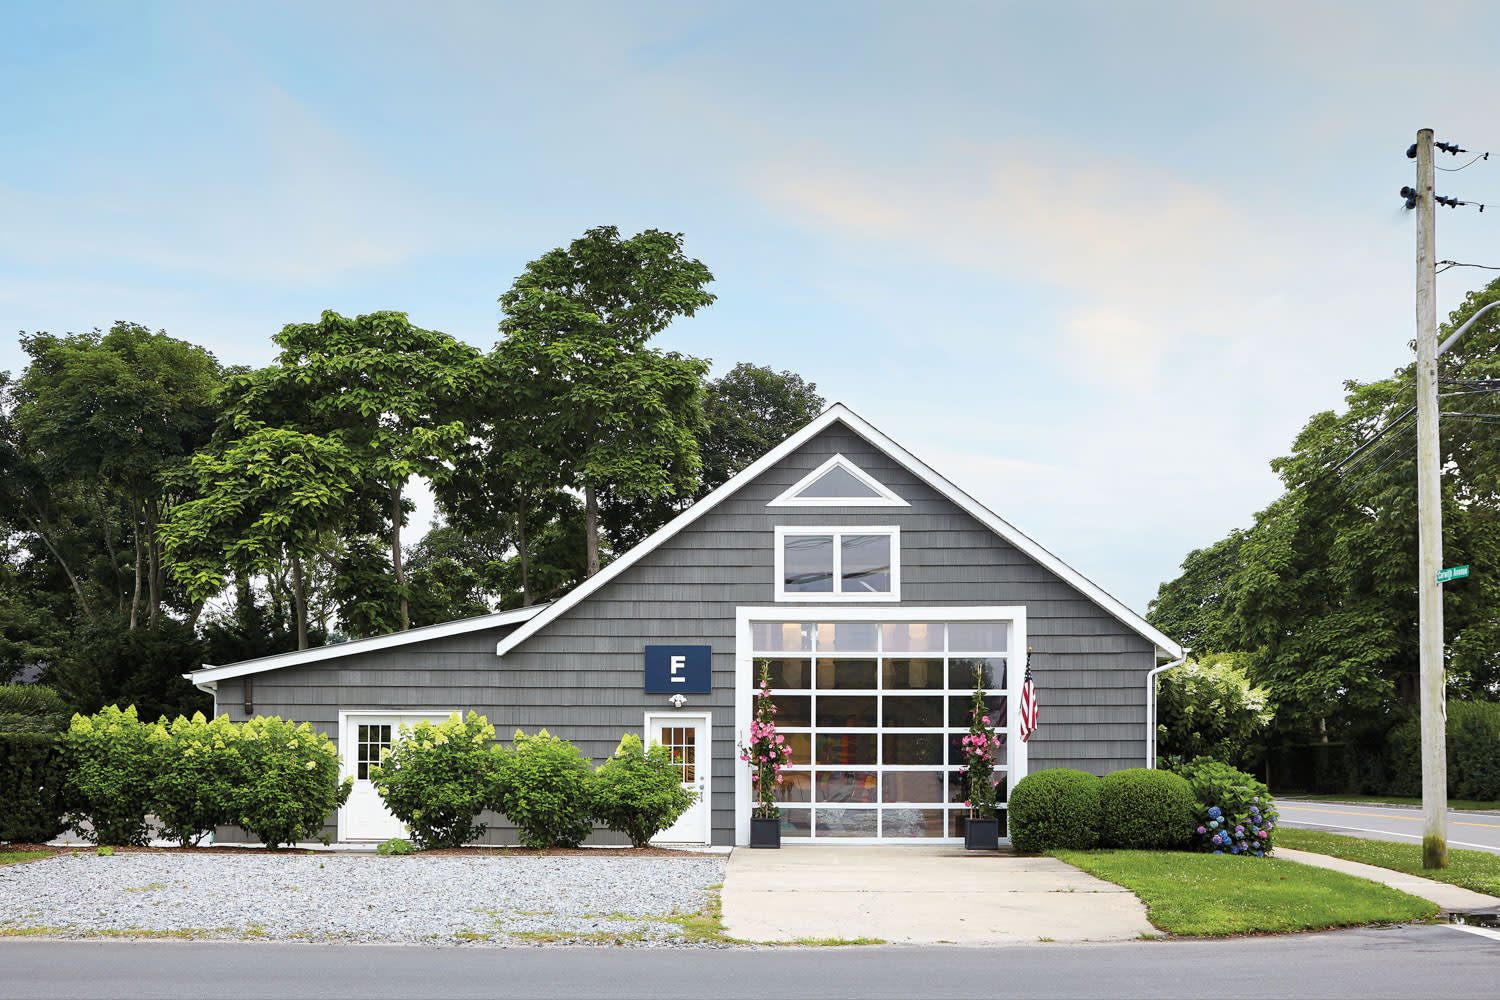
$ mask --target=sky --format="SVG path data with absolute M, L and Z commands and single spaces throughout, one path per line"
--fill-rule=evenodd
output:
M 486 350 L 497 339 L 498 298 L 530 260 L 598 225 L 673 230 L 714 273 L 715 305 L 663 332 L 656 346 L 712 359 L 716 375 L 742 361 L 798 372 L 1098 584 L 1141 612 L 1189 553 L 1246 526 L 1281 490 L 1269 466 L 1314 413 L 1341 406 L 1344 381 L 1382 378 L 1412 358 L 1415 230 L 1396 192 L 1415 177 L 1405 153 L 1419 127 L 1493 158 L 1438 177 L 1438 193 L 1495 204 L 1494 211 L 1438 210 L 1438 258 L 1500 266 L 1499 5 L 1480 3 L 778 3 L 66 3 L 0 2 L 0 323 L 13 331 L 81 332 L 130 319 L 208 348 L 225 364 L 267 365 L 283 324 L 391 308 Z M 1440 318 L 1498 272 L 1454 267 L 1438 277 Z M 20 371 L 27 359 L 11 333 L 0 339 L 0 370 Z

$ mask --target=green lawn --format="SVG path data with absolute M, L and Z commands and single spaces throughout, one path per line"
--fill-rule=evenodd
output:
M 1491 895 L 1500 896 L 1500 855 L 1470 850 L 1450 849 L 1448 869 L 1426 870 L 1422 867 L 1422 850 L 1420 844 L 1389 842 L 1323 832 L 1281 827 L 1275 833 L 1278 846 L 1314 852 L 1412 874 Z
M 1373 882 L 1284 860 L 1242 858 L 1199 853 L 1115 850 L 1053 852 L 1058 859 L 1133 891 L 1146 904 L 1152 925 L 1172 934 L 1203 936 L 1293 932 L 1378 923 L 1398 923 L 1431 917 L 1439 911 L 1437 905 Z
M 1278 792 L 1273 796 L 1278 799 L 1285 797 L 1309 801 L 1326 801 L 1398 805 L 1419 807 L 1423 804 L 1420 798 L 1411 797 L 1321 793 L 1288 793 Z M 1500 801 L 1449 799 L 1448 808 L 1456 810 L 1485 811 L 1500 810 Z
M 0 866 L 34 860 L 51 856 L 52 852 L 44 851 L 0 851 Z

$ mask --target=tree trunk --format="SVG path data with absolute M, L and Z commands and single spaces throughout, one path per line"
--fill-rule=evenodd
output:
M 101 529 L 113 572 L 114 585 L 118 596 L 118 611 L 123 614 L 126 608 L 126 599 L 123 584 L 123 572 L 120 566 L 117 552 L 113 544 L 112 528 L 108 519 L 103 498 L 96 494 L 95 498 Z
M 300 556 L 292 555 L 291 564 L 293 588 L 293 598 L 297 628 L 298 650 L 308 649 L 307 610 L 305 593 Z
M 56 559 L 69 580 L 85 616 L 93 620 L 94 616 L 82 586 L 67 561 L 56 547 L 49 534 L 49 527 L 44 519 L 39 523 L 27 515 L 23 515 L 31 529 L 43 542 Z
M 154 499 L 146 502 L 145 509 L 147 529 L 148 577 L 149 600 L 148 623 L 154 625 L 159 618 L 163 592 L 162 567 L 157 536 L 158 514 L 157 503 Z
M 401 530 L 403 515 L 401 500 L 402 494 L 402 483 L 396 480 L 391 487 L 391 510 L 392 532 L 391 536 L 393 567 L 398 593 L 400 628 L 404 631 L 410 629 L 409 611 L 401 549 Z
M 531 607 L 533 600 L 529 578 L 529 542 L 527 530 L 528 511 L 524 499 L 519 503 L 520 509 L 517 519 L 517 547 L 521 565 L 521 580 L 523 596 L 523 607 Z
M 128 629 L 133 632 L 137 625 L 139 608 L 142 595 L 144 554 L 142 540 L 143 517 L 140 509 L 132 497 L 131 509 L 135 557 L 134 564 L 134 584 L 130 608 Z
M 585 485 L 584 490 L 585 494 L 587 577 L 591 577 L 599 572 L 600 564 L 598 530 L 598 509 L 597 498 L 594 488 L 590 485 Z

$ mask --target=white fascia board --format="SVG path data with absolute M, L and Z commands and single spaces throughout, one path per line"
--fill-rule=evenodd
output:
M 1019 530 L 988 509 L 840 402 L 834 404 L 825 412 L 595 575 L 498 643 L 496 653 L 502 656 L 641 560 L 646 555 L 699 519 L 728 497 L 835 422 L 841 422 L 872 445 L 881 450 L 992 531 L 1059 577 L 1157 647 L 1156 656 L 1162 660 L 1182 657 L 1182 647 L 1148 623 L 1145 619 Z
M 395 633 L 258 658 L 221 666 L 205 665 L 200 669 L 181 675 L 199 687 L 219 681 L 287 667 L 328 660 L 528 621 L 539 615 L 549 606 L 544 604 L 423 627 Z

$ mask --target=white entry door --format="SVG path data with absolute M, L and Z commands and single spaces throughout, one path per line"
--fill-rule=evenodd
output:
M 708 715 L 695 715 L 674 712 L 667 714 L 649 714 L 646 719 L 647 743 L 655 742 L 667 747 L 680 771 L 683 786 L 697 795 L 696 802 L 670 827 L 653 838 L 653 843 L 709 844 L 711 840 L 710 820 L 712 756 L 710 750 L 710 723 Z
M 351 793 L 340 813 L 340 839 L 354 841 L 380 841 L 407 836 L 406 826 L 389 812 L 369 778 L 370 769 L 379 765 L 382 751 L 399 739 L 401 724 L 412 725 L 419 721 L 442 721 L 449 713 L 376 713 L 349 713 L 344 716 L 340 748 L 343 774 L 355 778 Z

